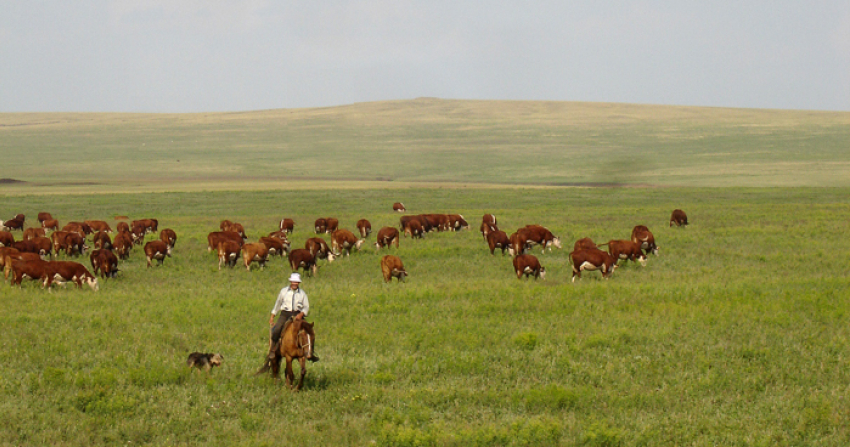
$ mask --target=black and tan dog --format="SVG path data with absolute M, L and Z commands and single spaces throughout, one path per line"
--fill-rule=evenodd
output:
M 214 353 L 207 353 L 193 352 L 188 356 L 187 363 L 186 361 L 188 367 L 195 367 L 209 372 L 213 366 L 220 366 L 223 360 L 222 354 Z

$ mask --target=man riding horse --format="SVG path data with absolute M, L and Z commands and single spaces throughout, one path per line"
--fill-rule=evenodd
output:
M 292 322 L 296 320 L 300 321 L 309 314 L 309 303 L 307 295 L 300 287 L 301 279 L 300 274 L 293 272 L 289 278 L 290 283 L 289 287 L 285 287 L 280 291 L 270 316 L 269 325 L 272 326 L 268 357 L 269 360 L 274 360 L 276 351 L 280 349 L 280 343 L 281 335 Z M 311 355 L 307 359 L 313 362 L 319 361 L 318 357 L 315 353 L 314 345 L 311 350 Z M 280 315 L 275 324 L 274 318 L 279 312 Z

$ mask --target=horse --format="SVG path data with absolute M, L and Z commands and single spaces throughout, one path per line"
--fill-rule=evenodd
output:
M 265 364 L 255 375 L 263 374 L 270 369 L 273 377 L 279 380 L 281 359 L 286 358 L 285 376 L 287 386 L 293 390 L 294 373 L 292 366 L 293 359 L 298 359 L 300 366 L 300 380 L 294 390 L 298 391 L 302 388 L 306 374 L 306 360 L 312 356 L 312 348 L 314 344 L 315 336 L 312 323 L 302 320 L 292 320 L 281 335 L 279 349 L 275 351 L 274 359 L 267 359 Z

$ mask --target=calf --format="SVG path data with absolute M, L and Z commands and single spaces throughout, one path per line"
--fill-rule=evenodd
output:
M 651 251 L 654 255 L 658 255 L 659 249 L 655 242 L 653 235 L 646 226 L 638 225 L 633 228 L 631 236 L 632 241 L 640 244 L 642 248 L 648 255 Z
M 540 265 L 539 261 L 535 256 L 528 254 L 521 254 L 513 258 L 513 265 L 518 279 L 522 279 L 523 274 L 527 278 L 533 275 L 536 280 L 538 278 L 545 279 L 545 268 Z
M 160 239 L 168 245 L 173 248 L 175 246 L 177 237 L 176 233 L 173 229 L 169 228 L 164 228 L 160 233 Z
M 498 230 L 493 232 L 488 233 L 487 238 L 488 245 L 492 256 L 497 248 L 501 249 L 502 254 L 504 255 L 506 250 L 510 249 L 510 241 L 506 233 L 502 231 Z
M 352 248 L 356 248 L 359 251 L 362 245 L 365 241 L 364 239 L 357 239 L 355 235 L 351 231 L 344 229 L 339 229 L 335 231 L 331 235 L 333 252 L 339 257 L 343 250 L 347 253 L 344 254 L 350 255 Z
M 364 239 L 368 237 L 372 230 L 371 224 L 368 220 L 364 219 L 357 220 L 356 226 L 362 238 Z
M 398 282 L 402 282 L 408 274 L 404 268 L 401 260 L 397 256 L 391 255 L 385 255 L 381 260 L 381 268 L 385 282 L 389 283 L 393 277 L 397 278 Z
M 236 262 L 240 255 L 242 245 L 239 244 L 233 240 L 225 239 L 218 242 L 217 250 L 219 261 L 218 269 L 221 270 L 222 263 L 223 264 L 232 268 L 235 266 Z
M 158 261 L 158 266 L 162 265 L 166 256 L 171 257 L 171 247 L 161 240 L 153 240 L 144 245 L 144 250 L 148 268 L 152 267 L 152 260 Z
M 299 268 L 303 270 L 306 275 L 309 270 L 311 276 L 316 274 L 318 267 L 315 261 L 315 257 L 306 249 L 296 249 L 291 251 L 288 258 L 293 272 L 297 271 Z
M 639 262 L 642 266 L 646 267 L 646 256 L 638 243 L 627 240 L 612 240 L 607 243 L 599 246 L 607 245 L 608 247 L 609 254 L 616 259 L 630 260 L 634 262 Z
M 118 271 L 118 259 L 112 251 L 107 249 L 99 249 L 91 252 L 90 259 L 94 274 L 100 273 L 101 277 L 105 279 L 108 278 L 115 278 Z
M 261 242 L 249 243 L 242 246 L 242 252 L 244 264 L 247 270 L 250 271 L 250 266 L 252 262 L 257 262 L 260 266 L 261 270 L 263 270 L 267 261 L 269 251 L 267 246 Z
M 40 223 L 45 230 L 57 231 L 59 228 L 59 224 L 58 220 L 54 219 L 48 219 Z
M 294 231 L 294 220 L 289 218 L 285 218 L 280 221 L 280 225 L 279 226 L 281 231 L 285 233 L 290 234 Z
M 400 212 L 402 213 L 406 211 L 406 209 L 404 205 L 400 202 L 397 202 L 393 204 L 393 211 Z
M 375 247 L 379 250 L 384 247 L 389 247 L 394 244 L 397 249 L 399 246 L 399 234 L 398 230 L 392 227 L 384 227 L 379 230 L 376 239 Z
M 675 224 L 677 226 L 684 226 L 688 225 L 688 219 L 686 214 L 683 210 L 679 209 L 675 209 L 672 213 L 670 220 L 670 228 Z
M 44 286 L 49 288 L 54 281 L 62 285 L 68 281 L 72 281 L 76 284 L 78 288 L 82 288 L 84 282 L 88 285 L 96 292 L 99 288 L 98 281 L 94 275 L 87 270 L 85 266 L 76 262 L 68 261 L 53 261 L 46 264 L 46 279 Z
M 608 253 L 597 249 L 587 249 L 571 252 L 569 256 L 572 264 L 572 282 L 574 282 L 577 276 L 581 280 L 581 272 L 585 270 L 599 270 L 603 278 L 607 279 L 612 275 L 614 270 L 617 268 L 616 259 Z

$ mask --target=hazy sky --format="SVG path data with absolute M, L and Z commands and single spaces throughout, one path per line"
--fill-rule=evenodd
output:
M 696 1 L 423 1 L 125 0 L 118 1 L 0 0 L 0 112 L 35 111 L 84 111 L 169 112 L 224 111 L 330 106 L 369 101 L 416 98 L 556 100 L 850 111 L 850 0 Z

